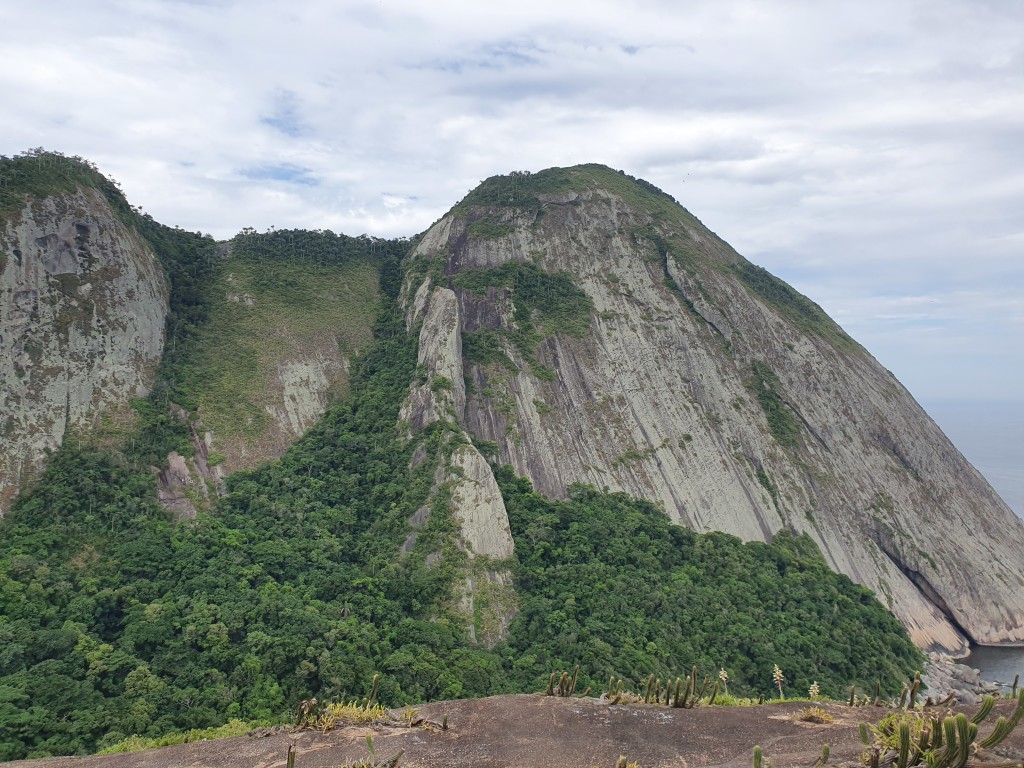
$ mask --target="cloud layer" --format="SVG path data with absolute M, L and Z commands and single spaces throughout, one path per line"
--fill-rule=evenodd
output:
M 122 183 L 130 199 L 164 222 L 227 237 L 245 226 L 326 228 L 351 234 L 410 235 L 423 230 L 483 178 L 510 171 L 598 161 L 648 179 L 668 191 L 745 255 L 817 300 L 923 400 L 966 397 L 1022 400 L 1024 319 L 1024 9 L 1016 0 L 826 3 L 801 0 L 520 2 L 509 5 L 457 2 L 303 0 L 291 5 L 263 0 L 100 0 L 88 4 L 51 0 L 8 8 L 0 32 L 0 48 L 8 65 L 0 69 L 0 152 L 11 154 L 37 145 L 89 158 Z

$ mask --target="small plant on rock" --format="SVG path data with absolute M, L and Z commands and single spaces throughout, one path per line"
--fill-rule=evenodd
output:
M 828 724 L 833 722 L 833 716 L 820 707 L 809 707 L 801 711 L 799 718 L 800 721 L 821 724 Z
M 779 691 L 780 699 L 784 698 L 782 683 L 784 682 L 784 675 L 777 663 L 773 667 L 773 673 L 772 678 Z

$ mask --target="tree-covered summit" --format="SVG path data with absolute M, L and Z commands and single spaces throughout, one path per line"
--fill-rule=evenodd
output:
M 594 163 L 567 167 L 553 167 L 538 172 L 514 171 L 506 175 L 495 175 L 484 180 L 455 207 L 456 212 L 473 207 L 507 207 L 529 209 L 540 207 L 542 196 L 555 197 L 569 193 L 580 193 L 596 189 L 604 189 L 621 195 L 626 199 L 643 204 L 667 202 L 678 205 L 673 197 L 649 182 L 603 165 Z
M 59 152 L 36 148 L 10 157 L 0 155 L 0 220 L 17 212 L 30 200 L 40 200 L 57 193 L 73 191 L 78 186 L 93 188 L 101 192 L 119 215 L 127 215 L 130 207 L 117 183 L 101 173 L 95 164 L 79 156 L 67 156 Z

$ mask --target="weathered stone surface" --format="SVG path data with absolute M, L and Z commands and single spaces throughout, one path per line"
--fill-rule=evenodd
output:
M 965 664 L 959 663 L 947 656 L 933 652 L 929 654 L 929 659 L 921 679 L 928 687 L 929 695 L 935 700 L 942 700 L 951 692 L 958 703 L 966 705 L 978 704 L 984 696 L 1000 694 L 999 687 L 995 682 L 982 680 L 980 671 Z
M 473 386 L 460 422 L 472 435 L 498 444 L 501 457 L 548 496 L 563 497 L 570 484 L 584 482 L 654 500 L 676 521 L 700 531 L 722 530 L 749 540 L 768 540 L 782 528 L 809 533 L 834 568 L 872 589 L 904 622 L 918 646 L 962 653 L 966 635 L 984 644 L 1024 640 L 1024 527 L 893 376 L 835 326 L 827 323 L 827 333 L 808 331 L 738 280 L 735 267 L 747 262 L 680 207 L 676 220 L 656 219 L 610 192 L 592 188 L 566 205 L 545 205 L 543 217 L 489 209 L 464 210 L 442 219 L 421 241 L 417 254 L 445 261 L 445 274 L 528 259 L 548 271 L 565 271 L 592 298 L 595 308 L 586 338 L 550 337 L 541 344 L 537 361 L 527 361 L 511 343 L 504 349 L 519 370 L 469 365 L 464 372 Z M 754 392 L 753 363 L 765 365 L 777 379 L 778 396 L 798 429 L 791 446 L 778 441 Z M 457 288 L 463 332 L 508 326 L 509 301 L 501 289 L 482 298 Z M 468 236 L 465 219 L 484 215 L 512 226 L 507 235 L 479 239 Z M 646 233 L 652 229 L 685 245 L 686 258 L 667 257 Z M 555 370 L 554 381 L 536 377 L 530 362 Z
M 162 270 L 153 252 L 135 232 L 120 221 L 101 194 L 88 188 L 30 203 L 25 209 L 0 225 L 0 392 L 0 432 L 4 441 L 0 456 L 0 515 L 8 507 L 25 478 L 39 470 L 46 450 L 58 447 L 70 430 L 103 426 L 126 418 L 129 399 L 144 395 L 151 382 L 162 350 L 168 294 Z
M 315 729 L 257 729 L 249 736 L 177 745 L 145 752 L 36 760 L 2 764 L 11 768 L 236 768 L 284 766 L 290 746 L 296 751 L 296 765 L 306 768 L 328 768 L 356 764 L 368 758 L 366 737 L 371 736 L 377 761 L 383 762 L 401 752 L 398 768 L 547 768 L 551 766 L 612 768 L 621 755 L 645 768 L 684 768 L 688 766 L 719 766 L 723 768 L 751 768 L 753 747 L 761 744 L 766 762 L 779 766 L 810 766 L 820 757 L 823 743 L 830 746 L 829 766 L 861 765 L 860 721 L 875 723 L 893 710 L 880 707 L 851 707 L 822 701 L 819 705 L 834 720 L 823 725 L 800 720 L 807 703 L 770 704 L 752 707 L 703 707 L 684 709 L 637 705 L 610 706 L 602 700 L 520 695 L 433 703 L 416 708 L 425 722 L 419 727 L 404 727 L 400 712 L 387 723 L 341 728 L 325 733 Z M 1000 746 L 995 756 L 1020 761 L 1024 753 L 1024 728 L 1018 727 Z M 1012 713 L 1012 702 L 1002 700 L 981 726 L 981 734 L 989 735 L 996 717 Z M 972 717 L 976 708 L 962 710 Z M 448 730 L 439 727 L 447 718 Z
M 433 493 L 443 484 L 450 489 L 450 511 L 459 526 L 458 543 L 468 553 L 470 561 L 455 603 L 466 620 L 468 635 L 474 640 L 490 646 L 502 640 L 515 613 L 515 596 L 510 574 L 499 562 L 513 556 L 513 542 L 506 509 L 491 468 L 458 425 L 465 408 L 466 396 L 463 370 L 460 305 L 454 290 L 432 286 L 429 276 L 414 292 L 406 285 L 407 319 L 411 325 L 422 320 L 419 335 L 418 361 L 427 376 L 423 383 L 413 385 L 400 410 L 400 419 L 406 426 L 409 439 L 435 422 L 445 422 L 457 427 L 460 439 L 445 446 Z M 402 546 L 403 551 L 410 551 L 417 537 L 414 530 Z M 418 512 L 410 522 L 415 528 L 425 520 L 425 509 L 422 519 Z
M 282 361 L 278 367 L 277 377 L 281 390 L 281 400 L 271 406 L 267 406 L 266 410 L 293 440 L 300 436 L 324 414 L 332 379 L 347 373 L 347 361 L 334 356 L 321 359 L 317 357 Z
M 498 559 L 510 558 L 513 554 L 513 541 L 501 493 L 490 467 L 473 445 L 459 445 L 453 451 L 450 459 L 452 470 L 452 507 L 461 527 L 461 538 L 470 553 Z

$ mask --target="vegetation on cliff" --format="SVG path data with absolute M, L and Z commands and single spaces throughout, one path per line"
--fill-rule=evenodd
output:
M 117 450 L 69 441 L 50 460 L 45 474 L 0 523 L 0 759 L 95 751 L 130 736 L 215 726 L 233 718 L 287 718 L 304 698 L 343 699 L 364 694 L 374 673 L 381 673 L 379 699 L 388 705 L 543 688 L 551 671 L 580 664 L 586 682 L 600 687 L 613 675 L 638 688 L 649 675 L 682 676 L 695 663 L 710 672 L 725 666 L 735 694 L 769 692 L 773 664 L 784 666 L 798 689 L 816 680 L 825 694 L 878 679 L 891 692 L 922 662 L 903 629 L 870 594 L 831 572 L 806 538 L 781 535 L 772 545 L 746 544 L 723 534 L 699 535 L 672 525 L 660 509 L 625 496 L 579 487 L 564 502 L 545 499 L 505 468 L 497 472 L 517 547 L 514 574 L 520 609 L 505 643 L 490 649 L 469 642 L 463 619 L 451 612 L 465 555 L 453 542 L 454 523 L 440 493 L 410 551 L 398 554 L 432 489 L 436 460 L 460 438 L 438 424 L 408 443 L 397 432 L 399 408 L 416 376 L 416 336 L 407 334 L 395 301 L 401 277 L 396 256 L 407 243 L 306 232 L 242 233 L 232 244 L 238 279 L 260 291 L 261 280 L 280 292 L 280 312 L 305 299 L 316 277 L 367 267 L 380 277 L 379 295 L 387 306 L 350 371 L 349 392 L 277 462 L 231 477 L 228 494 L 209 512 L 176 524 L 157 502 L 151 466 L 161 466 L 168 450 L 188 451 L 188 422 L 170 415 L 172 402 L 192 412 L 206 395 L 218 313 L 212 303 L 228 277 L 211 238 L 163 226 L 121 206 L 159 256 L 171 280 L 167 349 L 152 394 L 139 404 L 141 427 Z M 592 305 L 569 278 L 522 265 L 460 276 L 466 291 L 496 286 L 513 290 L 522 351 L 533 350 L 546 333 L 584 334 Z M 518 179 L 513 201 L 565 190 L 565 172 Z M 573 179 L 614 177 L 629 192 L 675 206 L 668 195 L 598 166 L 583 166 Z M 466 345 L 483 357 L 500 353 L 500 338 L 480 335 Z M 509 194 L 503 183 L 482 187 L 472 205 Z M 20 199 L 49 189 L 19 176 Z
M 514 307 L 513 327 L 496 331 L 485 330 L 464 334 L 463 339 L 464 357 L 471 362 L 511 364 L 500 345 L 499 336 L 506 336 L 525 359 L 536 365 L 538 345 L 546 338 L 557 333 L 575 337 L 586 336 L 594 304 L 589 296 L 572 282 L 571 276 L 566 272 L 548 273 L 531 263 L 508 262 L 499 268 L 466 270 L 453 277 L 454 284 L 479 295 L 485 294 L 488 288 L 507 289 Z
M 152 478 L 111 456 L 65 447 L 52 460 L 43 481 L 0 524 L 0 757 L 86 752 L 132 735 L 214 726 L 232 717 L 285 717 L 300 699 L 359 696 L 374 672 L 382 673 L 380 697 L 387 704 L 538 689 L 551 669 L 579 663 L 596 685 L 613 674 L 638 684 L 650 674 L 679 675 L 695 664 L 730 669 L 731 691 L 767 691 L 774 662 L 790 670 L 798 687 L 815 678 L 826 692 L 880 677 L 891 691 L 921 662 L 903 630 L 867 592 L 830 572 L 805 539 L 782 538 L 773 545 L 747 544 L 720 534 L 701 536 L 674 526 L 650 504 L 582 488 L 563 503 L 543 499 L 505 469 L 499 473 L 517 545 L 516 583 L 521 607 L 506 644 L 489 650 L 467 642 L 464 627 L 446 609 L 462 555 L 450 545 L 448 510 L 436 507 L 411 554 L 396 556 L 411 517 L 430 492 L 429 460 L 409 474 L 412 451 L 395 435 L 398 407 L 415 372 L 415 345 L 393 315 L 377 326 L 377 340 L 352 371 L 352 392 L 279 462 L 232 478 L 230 493 L 212 514 L 174 526 L 154 500 Z M 428 454 L 441 445 L 440 433 L 423 437 Z

